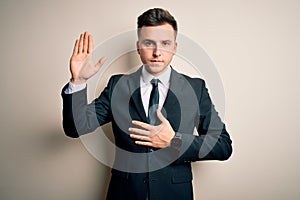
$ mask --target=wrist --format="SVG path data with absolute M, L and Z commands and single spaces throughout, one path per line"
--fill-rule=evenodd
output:
M 71 83 L 76 85 L 77 84 L 82 84 L 86 83 L 86 80 L 85 79 L 75 78 L 72 77 L 70 80 Z
M 177 131 L 171 141 L 171 147 L 172 147 L 178 150 L 181 148 L 182 144 L 182 134 L 178 132 Z

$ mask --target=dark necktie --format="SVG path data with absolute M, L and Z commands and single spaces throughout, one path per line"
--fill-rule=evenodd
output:
M 159 99 L 158 82 L 160 80 L 156 79 L 152 79 L 151 82 L 152 86 L 152 90 L 150 96 L 148 112 L 148 120 L 150 124 L 154 125 L 158 125 L 158 121 L 159 121 L 157 118 L 157 111 L 159 104 Z

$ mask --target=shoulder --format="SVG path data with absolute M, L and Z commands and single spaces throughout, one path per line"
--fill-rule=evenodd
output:
M 182 75 L 188 82 L 192 83 L 196 83 L 200 84 L 198 83 L 204 84 L 205 83 L 204 79 L 197 77 L 191 77 L 187 75 L 183 74 Z
M 140 69 L 138 70 L 137 71 L 130 74 L 115 74 L 110 77 L 108 84 L 109 86 L 113 86 L 114 87 L 117 83 L 122 85 L 123 84 L 127 84 L 128 81 L 132 82 L 133 81 L 138 81 L 140 77 L 141 71 Z
M 107 84 L 107 87 L 111 89 L 113 89 L 121 79 L 124 75 L 125 74 L 114 74 L 116 75 L 112 75 L 109 80 Z
M 197 77 L 192 77 L 187 75 L 183 73 L 178 72 L 174 70 L 173 69 L 173 73 L 182 79 L 183 79 L 189 83 L 194 89 L 203 89 L 201 88 L 205 87 L 205 80 L 201 78 Z
M 115 74 L 111 76 L 109 82 L 113 81 L 113 82 L 117 81 L 126 74 Z

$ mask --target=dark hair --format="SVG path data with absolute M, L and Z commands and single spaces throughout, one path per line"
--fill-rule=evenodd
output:
M 177 23 L 175 19 L 168 11 L 161 8 L 154 8 L 146 11 L 141 15 L 138 18 L 137 25 L 138 29 L 138 35 L 140 31 L 139 30 L 144 26 L 157 26 L 162 25 L 167 23 L 171 25 L 176 33 L 177 31 Z

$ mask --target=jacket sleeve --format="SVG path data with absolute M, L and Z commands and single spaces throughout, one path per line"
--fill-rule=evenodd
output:
M 232 152 L 232 142 L 224 124 L 221 120 L 212 102 L 207 89 L 203 80 L 198 80 L 202 82 L 200 83 L 198 82 L 197 86 L 202 85 L 202 86 L 199 92 L 201 93 L 199 100 L 199 114 L 197 117 L 195 124 L 198 132 L 198 136 L 193 135 L 189 134 L 182 134 L 182 146 L 188 146 L 182 154 L 178 160 L 178 162 L 189 162 L 203 160 L 227 160 L 231 156 Z
M 100 95 L 99 97 L 89 104 L 88 105 L 87 98 L 87 89 L 82 90 L 71 94 L 65 94 L 64 91 L 67 85 L 63 88 L 62 92 L 63 104 L 63 123 L 62 121 L 64 131 L 67 136 L 75 138 L 79 137 L 79 136 L 93 131 L 100 126 L 111 121 L 112 117 L 111 112 L 110 101 L 112 86 L 114 82 L 114 76 L 109 81 L 107 86 Z

